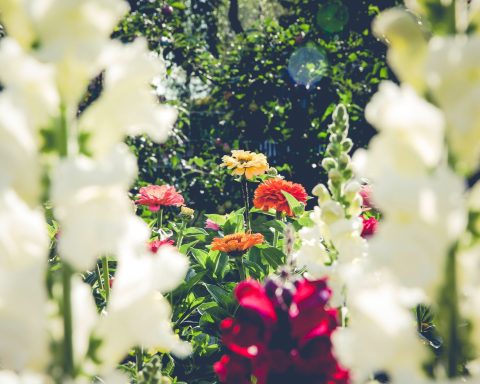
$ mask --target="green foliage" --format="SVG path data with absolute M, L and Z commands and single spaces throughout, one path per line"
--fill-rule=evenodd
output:
M 362 113 L 363 108 L 380 81 L 391 76 L 384 62 L 384 46 L 371 35 L 370 26 L 372 19 L 380 10 L 398 4 L 396 0 L 370 1 L 323 0 L 319 2 L 308 0 L 289 0 L 252 2 L 240 0 L 238 10 L 233 1 L 219 0 L 172 2 L 139 0 L 131 1 L 132 11 L 121 24 L 114 35 L 127 42 L 138 36 L 145 36 L 151 49 L 166 57 L 168 80 L 161 82 L 159 96 L 178 106 L 180 114 L 175 133 L 168 143 L 158 146 L 142 138 L 132 139 L 131 143 L 140 159 L 141 180 L 150 183 L 168 183 L 176 185 L 187 197 L 188 204 L 201 211 L 228 211 L 233 201 L 239 201 L 240 190 L 225 182 L 225 170 L 217 168 L 220 156 L 229 152 L 232 147 L 264 152 L 283 174 L 309 189 L 326 178 L 319 167 L 326 144 L 325 120 L 338 102 L 347 105 L 351 115 L 351 137 L 357 146 L 365 146 L 373 131 L 365 122 Z M 300 60 L 300 66 L 292 64 L 294 57 Z M 311 178 L 312 171 L 318 170 L 318 176 Z

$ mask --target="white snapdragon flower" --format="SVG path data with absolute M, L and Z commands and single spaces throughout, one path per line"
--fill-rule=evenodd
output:
M 429 46 L 429 54 L 426 69 L 426 76 L 430 91 L 434 99 L 441 107 L 445 113 L 447 124 L 447 139 L 458 166 L 462 171 L 469 173 L 478 169 L 480 161 L 480 113 L 477 101 L 480 96 L 480 72 L 478 68 L 478 63 L 480 59 L 480 36 L 457 36 L 455 37 L 436 37 L 431 39 Z
M 99 59 L 102 52 L 110 41 L 110 35 L 114 27 L 128 11 L 128 4 L 124 1 L 108 0 L 37 0 L 30 5 L 30 13 L 34 23 L 39 43 L 39 48 L 36 53 L 43 61 L 54 63 L 56 67 L 56 80 L 63 102 L 70 107 L 74 107 L 83 95 L 90 80 L 102 70 Z
M 405 383 L 401 379 L 407 373 L 414 372 L 421 376 L 419 361 L 426 356 L 426 349 L 419 340 L 409 310 L 405 307 L 399 287 L 395 286 L 388 282 L 370 278 L 364 276 L 362 286 L 349 290 L 349 326 L 345 328 L 339 328 L 333 335 L 333 342 L 336 354 L 342 364 L 350 368 L 354 381 L 362 384 L 372 372 L 386 372 L 394 383 Z
M 32 2 L 28 0 L 0 0 L 1 17 L 2 23 L 5 27 L 9 36 L 13 37 L 24 49 L 30 49 L 33 43 L 36 41 L 37 37 L 31 16 L 28 10 L 29 6 Z
M 60 223 L 61 233 L 59 241 L 59 253 L 78 270 L 85 270 L 91 267 L 97 258 L 106 254 L 113 254 L 117 255 L 125 248 L 137 247 L 145 244 L 149 236 L 148 228 L 142 220 L 134 215 L 133 204 L 124 191 L 131 183 L 136 174 L 136 163 L 134 157 L 123 144 L 118 144 L 108 155 L 96 161 L 86 157 L 80 156 L 62 161 L 53 173 L 51 194 L 54 205 L 54 212 Z
M 188 269 L 188 259 L 173 247 L 166 246 L 160 248 L 157 253 L 153 254 L 149 251 L 140 256 L 126 255 L 120 260 L 106 316 L 102 319 L 95 333 L 103 340 L 99 350 L 98 355 L 104 370 L 110 370 L 133 346 L 142 346 L 146 348 L 153 348 L 164 351 L 171 351 L 180 356 L 186 356 L 190 351 L 189 345 L 181 341 L 177 335 L 173 333 L 171 326 L 171 311 L 170 306 L 161 293 L 169 292 L 182 282 Z
M 124 139 L 125 135 L 134 135 L 147 134 L 156 142 L 162 142 L 166 140 L 176 119 L 177 113 L 174 108 L 158 104 L 154 94 L 148 87 L 154 76 L 164 70 L 162 63 L 148 53 L 146 41 L 138 38 L 135 42 L 127 45 L 113 44 L 110 50 L 105 53 L 104 60 L 106 64 L 104 88 L 100 97 L 85 112 L 81 117 L 79 123 L 80 130 L 91 135 L 90 148 L 94 154 L 101 154 L 106 152 L 116 143 Z M 103 129 L 98 129 L 99 125 Z
M 415 153 L 417 158 L 421 159 L 426 167 L 432 167 L 440 163 L 444 142 L 444 118 L 440 110 L 417 95 L 413 89 L 407 86 L 400 87 L 391 82 L 384 81 L 380 85 L 379 90 L 372 98 L 365 110 L 366 119 L 383 135 L 390 137 L 398 145 L 411 148 Z M 391 142 L 382 142 L 383 147 Z M 404 156 L 410 155 L 407 152 Z M 389 145 L 387 150 L 391 150 Z
M 13 371 L 2 370 L 0 373 L 0 382 L 3 384 L 53 384 L 53 381 L 51 379 L 39 374 L 31 373 L 25 373 L 19 374 Z
M 46 262 L 49 244 L 49 240 L 43 213 L 39 210 L 33 210 L 26 205 L 12 190 L 4 190 L 0 192 L 0 224 L 0 268 L 5 271 Z
M 32 131 L 36 134 L 40 128 L 46 128 L 50 124 L 58 112 L 60 103 L 58 94 L 56 88 L 54 67 L 48 64 L 44 64 L 40 62 L 21 48 L 16 41 L 9 37 L 0 40 L 0 66 L 2 70 L 0 73 L 0 80 L 7 90 L 5 91 L 12 99 L 17 106 L 21 106 L 23 111 L 27 112 L 27 116 L 32 127 Z
M 373 31 L 376 36 L 385 40 L 390 46 L 387 55 L 387 60 L 390 66 L 395 72 L 401 81 L 409 84 L 414 87 L 417 91 L 422 92 L 425 88 L 425 76 L 424 72 L 425 62 L 425 58 L 427 54 L 427 39 L 418 22 L 413 15 L 398 9 L 390 9 L 383 12 L 374 20 L 373 27 Z

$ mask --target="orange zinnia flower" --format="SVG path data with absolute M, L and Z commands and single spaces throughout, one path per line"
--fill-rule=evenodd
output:
M 289 206 L 286 197 L 282 194 L 282 190 L 288 193 L 301 203 L 305 205 L 308 196 L 303 186 L 299 184 L 290 182 L 279 178 L 272 178 L 259 185 L 254 194 L 254 198 L 253 203 L 256 208 L 266 211 L 272 208 L 278 212 L 284 212 L 289 216 L 293 216 L 293 213 Z
M 229 254 L 233 256 L 237 256 L 243 253 L 252 247 L 257 244 L 261 244 L 264 240 L 264 236 L 259 233 L 236 233 L 234 234 L 228 235 L 222 238 L 214 238 L 210 248 L 213 250 L 218 250 Z

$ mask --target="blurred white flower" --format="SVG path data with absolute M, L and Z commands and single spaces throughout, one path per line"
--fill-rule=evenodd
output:
M 45 376 L 39 374 L 33 373 L 29 373 L 27 372 L 19 374 L 13 371 L 2 370 L 0 373 L 0 382 L 3 384 L 53 384 L 53 381 Z
M 43 213 L 39 210 L 34 210 L 30 208 L 11 190 L 0 190 L 0 269 L 7 271 L 31 265 L 41 264 L 46 262 L 48 254 L 49 240 Z
M 40 165 L 37 152 L 37 137 L 33 132 L 25 111 L 21 110 L 7 94 L 3 93 L 0 96 L 0 188 L 13 188 L 19 196 L 32 206 L 37 205 L 40 192 Z
M 171 312 L 170 305 L 161 294 L 172 290 L 182 282 L 188 269 L 188 259 L 173 247 L 163 246 L 155 255 L 149 251 L 144 246 L 147 253 L 140 256 L 126 256 L 120 260 L 106 316 L 102 318 L 95 334 L 103 340 L 98 355 L 104 370 L 112 369 L 133 346 L 140 346 L 146 348 L 153 348 L 163 351 L 171 351 L 181 357 L 190 353 L 190 346 L 186 343 L 181 341 L 171 328 Z
M 438 164 L 441 158 L 444 142 L 444 119 L 441 111 L 417 95 L 413 89 L 405 85 L 400 87 L 391 82 L 384 81 L 380 85 L 379 90 L 372 98 L 365 110 L 366 119 L 383 135 L 390 137 L 392 139 L 381 143 L 385 151 L 392 150 L 388 144 L 394 142 L 403 148 L 408 147 L 415 152 L 415 157 L 422 160 L 426 167 L 432 167 Z M 409 156 L 408 152 L 402 156 Z
M 54 66 L 41 63 L 21 48 L 16 41 L 9 37 L 5 37 L 0 42 L 0 66 L 2 70 L 0 73 L 0 80 L 6 89 L 6 92 L 11 98 L 17 107 L 21 107 L 25 113 L 32 128 L 32 133 L 37 134 L 40 128 L 45 128 L 52 123 L 52 119 L 58 114 L 60 102 L 56 87 Z
M 0 267 L 0 359 L 3 368 L 19 371 L 26 369 L 41 371 L 46 368 L 49 358 L 49 346 L 47 330 L 45 281 L 46 263 L 44 259 L 31 264 L 13 269 Z
M 400 378 L 406 373 L 418 373 L 421 378 L 420 363 L 426 355 L 427 351 L 416 334 L 416 329 L 409 310 L 405 306 L 402 300 L 399 287 L 368 276 L 364 276 L 361 286 L 349 291 L 349 326 L 345 328 L 339 328 L 333 335 L 333 341 L 336 354 L 342 364 L 350 368 L 354 381 L 360 383 L 367 379 L 372 372 L 387 372 L 393 383 L 407 383 Z
M 402 10 L 393 8 L 383 12 L 375 19 L 372 27 L 373 31 L 376 36 L 385 40 L 389 45 L 389 49 L 387 53 L 387 60 L 389 64 L 401 81 L 409 84 L 414 87 L 417 91 L 422 92 L 425 88 L 425 78 L 424 74 L 425 60 L 427 49 L 427 41 L 424 33 L 420 25 L 413 15 Z
M 130 185 L 136 174 L 136 163 L 134 157 L 123 144 L 118 144 L 109 154 L 97 160 L 81 156 L 63 160 L 53 172 L 51 193 L 55 214 L 60 223 L 61 233 L 59 241 L 59 253 L 78 270 L 85 270 L 91 267 L 98 257 L 108 254 L 119 255 L 123 250 L 143 246 L 149 237 L 149 232 L 145 223 L 139 218 L 134 215 L 131 202 L 124 190 Z
M 91 135 L 89 148 L 95 154 L 101 154 L 106 152 L 119 141 L 123 140 L 126 135 L 134 135 L 147 134 L 156 142 L 162 142 L 166 140 L 176 119 L 177 113 L 173 107 L 160 105 L 155 98 L 154 94 L 148 88 L 154 76 L 163 70 L 162 63 L 148 54 L 146 40 L 138 39 L 133 43 L 126 45 L 112 43 L 111 49 L 105 53 L 104 60 L 106 65 L 104 87 L 101 96 L 85 112 L 81 117 L 79 123 L 80 130 Z

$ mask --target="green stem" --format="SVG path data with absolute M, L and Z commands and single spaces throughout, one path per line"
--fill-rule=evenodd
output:
M 163 210 L 161 207 L 157 213 L 157 224 L 159 232 L 159 239 L 160 237 L 160 229 L 164 228 L 163 227 Z
M 136 347 L 135 350 L 136 364 L 136 368 L 137 378 L 140 371 L 142 370 L 143 366 L 143 354 L 142 347 Z
M 64 376 L 74 378 L 74 368 L 73 345 L 72 313 L 71 290 L 71 278 L 73 274 L 73 271 L 69 265 L 65 262 L 63 262 L 62 271 L 63 299 L 63 309 L 64 331 Z
M 274 235 L 272 247 L 277 247 L 279 238 L 279 232 L 275 227 L 274 230 Z M 282 220 L 282 216 L 281 212 L 276 212 L 276 219 L 278 220 Z
M 459 322 L 460 318 L 458 304 L 457 278 L 456 263 L 456 247 L 453 247 L 448 254 L 446 265 L 446 282 L 443 294 L 442 318 L 444 318 L 446 322 L 444 329 L 444 333 L 446 349 L 446 364 L 447 374 L 449 378 L 457 377 L 458 373 L 458 368 L 461 357 L 461 343 L 459 331 Z
M 102 276 L 102 275 L 98 262 L 96 265 L 97 271 L 98 281 L 100 288 L 100 289 L 104 290 L 104 286 Z
M 241 258 L 244 256 L 238 256 L 235 261 L 239 272 L 240 281 L 246 280 L 246 275 L 243 263 L 243 259 Z
M 67 113 L 65 105 L 61 105 L 60 110 L 60 120 L 57 126 L 57 132 L 56 136 L 57 142 L 57 150 L 60 157 L 67 157 L 68 153 L 68 130 Z
M 103 272 L 104 290 L 107 303 L 108 302 L 110 294 L 110 279 L 108 262 L 108 258 L 109 257 L 106 256 L 102 257 L 102 268 Z
M 183 221 L 179 231 L 179 233 L 176 246 L 179 249 L 182 244 L 183 240 L 183 233 L 185 229 L 187 221 Z

